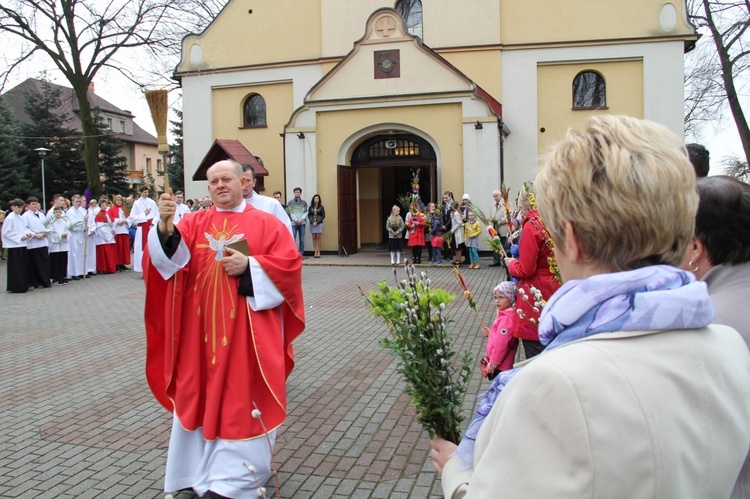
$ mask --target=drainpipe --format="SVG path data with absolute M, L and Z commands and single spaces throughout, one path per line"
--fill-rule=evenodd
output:
M 501 118 L 498 118 L 499 145 L 499 160 L 498 158 L 499 166 L 499 170 L 501 182 L 501 185 L 504 184 L 504 135 L 503 128 L 504 124 Z
M 282 162 L 283 180 L 283 189 L 284 201 L 288 203 L 287 194 L 286 159 L 286 154 L 285 141 L 286 133 L 281 133 L 279 134 L 282 139 L 282 144 L 283 158 Z

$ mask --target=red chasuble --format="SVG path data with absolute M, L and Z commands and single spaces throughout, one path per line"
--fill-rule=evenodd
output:
M 190 251 L 190 262 L 166 282 L 146 258 L 146 284 L 147 378 L 154 396 L 167 409 L 175 412 L 183 428 L 192 431 L 202 428 L 205 439 L 243 440 L 263 435 L 260 421 L 251 416 L 254 401 L 260 411 L 267 431 L 281 426 L 286 416 L 286 379 L 294 367 L 292 341 L 304 330 L 304 309 L 301 285 L 301 256 L 286 227 L 273 216 L 247 204 L 243 212 L 219 212 L 213 207 L 183 219 L 177 229 Z M 257 312 L 250 309 L 246 297 L 238 294 L 239 279 L 227 275 L 218 257 L 227 243 L 244 238 L 253 257 L 286 300 L 277 308 Z M 264 291 L 255 287 L 256 297 Z

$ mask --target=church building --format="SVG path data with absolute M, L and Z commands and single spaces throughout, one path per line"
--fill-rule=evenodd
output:
M 263 165 L 258 186 L 266 196 L 279 189 L 287 202 L 299 186 L 307 202 L 318 193 L 326 210 L 322 247 L 325 252 L 351 253 L 387 242 L 385 220 L 399 196 L 411 191 L 412 178 L 418 173 L 422 201 L 439 201 L 443 191 L 452 191 L 459 200 L 464 192 L 481 208 L 489 208 L 492 191 L 506 183 L 514 193 L 535 176 L 541 156 L 567 129 L 596 114 L 624 114 L 660 122 L 682 137 L 684 106 L 683 57 L 698 37 L 687 20 L 685 2 L 567 0 L 563 2 L 533 0 L 231 0 L 205 30 L 182 40 L 182 58 L 173 75 L 181 82 L 183 96 L 185 183 L 187 197 L 200 197 L 206 194 L 206 183 L 197 172 L 211 150 L 221 143 L 233 143 Z

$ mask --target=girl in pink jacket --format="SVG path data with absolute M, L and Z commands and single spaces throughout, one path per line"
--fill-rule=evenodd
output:
M 486 377 L 491 380 L 500 372 L 512 368 L 518 346 L 518 340 L 514 335 L 519 319 L 518 315 L 513 308 L 517 293 L 517 287 L 513 282 L 505 281 L 497 285 L 493 291 L 493 297 L 497 310 L 497 316 L 491 328 L 483 327 L 482 332 L 488 339 L 486 350 L 486 356 L 482 361 L 486 366 Z

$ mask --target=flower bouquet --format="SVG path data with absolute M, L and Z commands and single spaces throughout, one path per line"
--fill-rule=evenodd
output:
M 301 203 L 290 203 L 287 207 L 290 218 L 292 222 L 296 222 L 300 220 L 304 220 L 307 215 L 308 211 Z
M 447 330 L 448 318 L 444 312 L 446 306 L 455 297 L 443 289 L 430 289 L 431 282 L 423 271 L 418 278 L 414 267 L 409 264 L 406 268 L 407 277 L 392 288 L 384 281 L 380 282 L 376 290 L 371 290 L 365 297 L 365 302 L 374 316 L 383 318 L 390 332 L 388 337 L 381 339 L 380 344 L 399 358 L 398 372 L 406 382 L 405 392 L 409 394 L 415 406 L 418 421 L 432 439 L 436 435 L 457 444 L 460 440 L 460 426 L 464 419 L 462 404 L 471 375 L 473 359 L 466 350 L 461 354 L 460 365 L 455 365 L 454 360 L 457 354 L 453 349 L 453 339 Z
M 53 233 L 53 227 L 57 219 L 57 218 L 51 215 L 45 218 L 42 222 L 44 229 L 41 233 L 47 236 Z
M 80 232 L 84 230 L 86 225 L 84 221 L 80 220 L 67 226 L 66 229 L 69 232 Z
M 398 205 L 403 209 L 406 214 L 411 210 L 411 206 L 413 199 L 410 193 L 404 193 L 396 197 Z
M 485 242 L 489 245 L 493 252 L 499 253 L 502 257 L 508 257 L 503 246 L 502 241 L 494 227 L 494 223 L 473 203 L 470 203 L 471 209 L 475 215 L 485 226 L 489 237 L 485 238 Z

